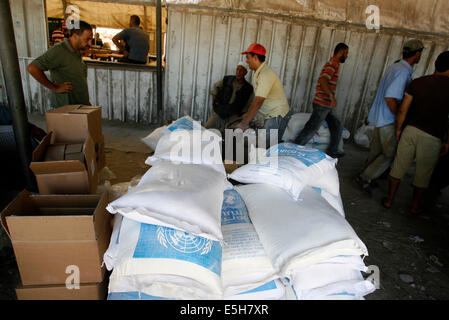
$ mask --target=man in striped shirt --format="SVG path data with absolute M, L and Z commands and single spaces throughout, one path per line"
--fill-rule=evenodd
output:
M 337 150 L 342 134 L 342 126 L 340 121 L 337 116 L 335 109 L 337 104 L 335 97 L 336 88 L 338 80 L 340 64 L 345 62 L 348 56 L 349 47 L 343 43 L 339 43 L 335 48 L 333 57 L 326 63 L 321 72 L 316 89 L 315 97 L 313 101 L 313 112 L 308 122 L 295 140 L 295 144 L 306 145 L 318 130 L 325 119 L 328 124 L 331 135 L 331 140 L 326 153 L 333 158 L 339 158 L 345 155 Z
M 145 64 L 148 62 L 149 42 L 149 38 L 147 33 L 143 31 L 140 25 L 140 19 L 137 15 L 132 15 L 130 19 L 130 28 L 126 28 L 116 35 L 112 39 L 114 43 L 120 50 L 124 54 L 124 58 L 119 61 L 121 62 L 134 63 L 141 64 Z

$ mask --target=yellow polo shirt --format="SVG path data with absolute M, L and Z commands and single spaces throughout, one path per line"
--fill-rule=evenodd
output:
M 276 117 L 280 115 L 283 117 L 289 112 L 289 105 L 281 81 L 275 72 L 264 62 L 259 67 L 256 71 L 253 78 L 254 95 L 256 96 L 265 98 L 264 102 L 258 112 L 266 119 Z

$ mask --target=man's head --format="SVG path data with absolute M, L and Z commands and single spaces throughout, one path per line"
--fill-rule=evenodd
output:
M 248 72 L 247 67 L 244 62 L 239 62 L 236 69 L 236 79 L 239 81 L 244 79 L 247 73 Z
M 435 66 L 436 72 L 449 76 L 449 51 L 446 51 L 440 54 L 435 62 Z
M 70 36 L 70 41 L 73 48 L 77 51 L 86 50 L 90 48 L 92 42 L 93 34 L 91 25 L 84 21 L 80 21 L 79 24 L 79 28 L 71 29 Z
M 412 66 L 420 61 L 422 52 L 424 48 L 423 42 L 421 40 L 417 39 L 411 39 L 404 44 L 403 51 L 403 59 L 408 61 Z
M 130 18 L 130 27 L 139 27 L 140 25 L 140 18 L 136 15 L 132 15 Z
M 261 64 L 265 61 L 266 53 L 266 49 L 260 44 L 254 43 L 249 46 L 247 50 L 241 53 L 246 55 L 246 62 L 251 70 L 257 70 L 260 65 Z
M 334 50 L 334 58 L 341 62 L 339 63 L 344 63 L 348 57 L 349 47 L 344 43 L 338 43 Z

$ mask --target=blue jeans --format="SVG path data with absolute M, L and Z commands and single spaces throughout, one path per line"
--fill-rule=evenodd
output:
M 295 140 L 295 143 L 299 145 L 306 145 L 313 137 L 320 127 L 324 120 L 327 122 L 331 136 L 330 144 L 327 150 L 328 153 L 337 153 L 339 144 L 342 137 L 342 127 L 341 123 L 336 114 L 335 108 L 327 107 L 313 104 L 313 110 L 312 114 L 310 118 L 303 129 L 300 133 Z
M 278 136 L 278 138 L 276 142 L 275 140 L 276 145 L 282 141 L 282 137 L 287 127 L 287 126 L 292 114 L 290 111 L 285 117 L 279 116 L 265 120 L 264 127 L 266 131 L 266 147 L 267 149 L 271 146 L 270 141 L 270 130 L 273 129 L 277 130 Z

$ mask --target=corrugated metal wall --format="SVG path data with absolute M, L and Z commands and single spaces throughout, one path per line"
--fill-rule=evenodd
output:
M 156 92 L 156 75 L 154 71 L 150 70 L 144 70 L 116 68 L 108 68 L 100 66 L 88 66 L 88 80 L 89 92 L 91 104 L 95 105 L 102 106 L 102 117 L 105 119 L 132 122 L 154 123 L 157 119 Z M 40 84 L 26 72 L 26 67 L 35 58 L 29 58 L 19 57 L 21 73 L 26 105 L 29 112 L 43 114 L 51 108 L 50 103 L 50 98 L 51 92 Z
M 210 90 L 215 82 L 219 80 L 225 75 L 234 73 L 237 63 L 244 58 L 240 53 L 252 42 L 259 42 L 267 48 L 267 62 L 278 74 L 283 84 L 291 109 L 297 112 L 309 112 L 320 70 L 331 55 L 337 42 L 346 42 L 350 47 L 349 58 L 341 69 L 337 92 L 338 112 L 346 128 L 353 132 L 366 117 L 377 90 L 377 86 L 386 67 L 401 58 L 403 42 L 416 35 L 393 32 L 370 32 L 366 29 L 339 25 L 322 25 L 289 19 L 278 19 L 263 15 L 241 15 L 222 12 L 169 7 L 169 16 L 166 78 L 165 111 L 166 118 L 174 119 L 187 114 L 205 122 L 210 113 L 211 105 Z M 426 35 L 421 37 L 424 41 L 426 47 L 420 63 L 416 66 L 415 77 L 434 72 L 433 64 L 439 53 L 449 49 L 448 38 L 437 38 Z M 252 71 L 246 78 L 251 81 Z

